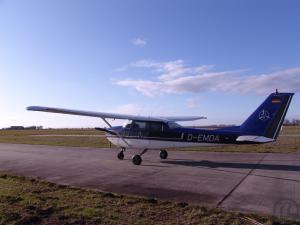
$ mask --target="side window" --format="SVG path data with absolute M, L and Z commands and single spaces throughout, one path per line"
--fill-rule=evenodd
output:
M 152 122 L 151 124 L 150 122 L 150 131 L 153 132 L 163 132 L 163 124 L 161 123 L 156 123 Z
M 132 123 L 132 127 L 130 127 L 134 130 L 145 130 L 146 128 L 146 122 L 143 122 L 135 121 Z

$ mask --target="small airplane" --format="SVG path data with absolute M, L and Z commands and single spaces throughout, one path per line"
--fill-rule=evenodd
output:
M 117 156 L 119 160 L 124 160 L 124 153 L 126 149 L 137 149 L 142 150 L 140 154 L 134 155 L 132 159 L 133 164 L 138 165 L 142 163 L 142 155 L 146 153 L 148 149 L 160 150 L 160 158 L 165 160 L 168 156 L 166 149 L 171 148 L 206 146 L 230 144 L 261 144 L 276 141 L 294 93 L 279 93 L 276 89 L 276 93 L 271 93 L 263 103 L 239 126 L 234 126 L 215 129 L 206 129 L 183 127 L 175 122 L 186 121 L 192 121 L 207 118 L 202 116 L 161 117 L 150 117 L 98 112 L 85 111 L 57 108 L 34 106 L 28 106 L 26 110 L 77 115 L 95 117 L 99 117 L 107 124 L 109 128 L 95 128 L 98 130 L 104 131 L 108 140 L 115 145 L 122 149 Z M 107 119 L 112 119 L 129 120 L 122 126 L 112 126 Z

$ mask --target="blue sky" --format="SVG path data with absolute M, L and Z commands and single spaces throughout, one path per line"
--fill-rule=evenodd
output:
M 47 127 L 92 127 L 102 125 L 101 121 L 94 118 L 50 114 L 25 111 L 27 105 L 37 105 L 122 113 L 154 115 L 203 115 L 209 118 L 205 121 L 200 121 L 195 124 L 241 123 L 276 87 L 283 91 L 297 92 L 288 113 L 288 118 L 300 118 L 299 98 L 300 86 L 300 26 L 300 1 L 233 1 L 229 0 L 213 1 L 157 1 L 113 1 L 46 0 L 42 1 L 0 0 L 0 93 L 2 97 L 0 101 L 0 127 L 15 125 L 43 125 Z

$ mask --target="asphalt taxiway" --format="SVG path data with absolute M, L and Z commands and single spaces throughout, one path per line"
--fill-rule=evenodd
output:
M 117 149 L 69 147 L 60 147 L 37 145 L 5 144 L 0 144 L 0 171 L 7 171 L 23 175 L 36 177 L 56 183 L 98 189 L 103 191 L 146 196 L 146 197 L 180 201 L 181 202 L 198 203 L 214 207 L 219 207 L 229 210 L 247 212 L 257 212 L 289 217 L 300 221 L 300 154 L 244 153 L 202 152 L 169 151 L 169 159 L 161 160 L 157 151 L 148 151 L 143 157 L 143 164 L 137 167 L 131 163 L 131 157 L 135 152 L 131 151 L 125 152 L 125 159 L 121 161 L 117 159 Z

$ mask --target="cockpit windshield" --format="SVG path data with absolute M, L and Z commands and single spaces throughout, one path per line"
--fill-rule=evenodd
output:
M 125 128 L 130 129 L 133 121 L 132 120 L 128 120 L 123 124 L 123 128 Z
M 128 120 L 127 122 L 123 124 L 123 128 L 127 129 L 136 130 L 143 130 L 147 129 L 148 125 L 147 127 L 148 123 L 145 121 L 138 121 Z
M 168 125 L 170 129 L 180 128 L 182 126 L 177 123 L 173 122 L 172 122 L 168 122 Z
M 147 127 L 153 130 L 164 130 L 161 123 L 153 122 L 155 123 L 151 122 L 151 123 L 152 124 L 147 126 L 147 124 L 151 124 L 150 123 L 150 122 L 135 121 L 129 120 L 123 124 L 123 128 L 128 129 L 138 129 L 136 128 L 142 129 L 146 129 L 146 127 Z M 173 129 L 181 127 L 182 126 L 174 122 L 168 122 L 167 124 L 170 129 Z

